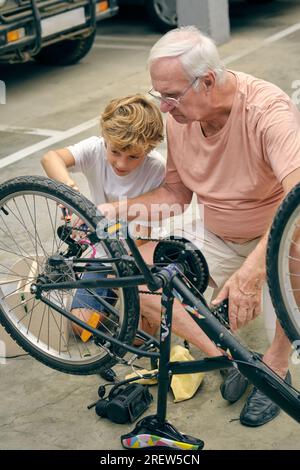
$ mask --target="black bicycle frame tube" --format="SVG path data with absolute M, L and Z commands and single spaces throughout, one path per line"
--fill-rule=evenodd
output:
M 229 349 L 232 358 L 243 375 L 249 379 L 253 384 L 270 398 L 275 403 L 293 418 L 300 423 L 300 393 L 293 389 L 287 384 L 260 359 L 258 355 L 247 350 L 237 341 L 230 331 L 225 328 L 221 324 L 205 304 L 198 298 L 194 296 L 179 277 L 175 276 L 172 280 L 172 284 L 174 288 L 172 292 L 175 297 L 179 299 L 188 313 L 206 334 L 209 338 L 226 351 Z M 169 362 L 169 370 L 173 372 L 180 370 L 183 373 L 184 366 L 175 365 L 174 368 Z M 197 371 L 197 360 L 196 362 L 194 371 Z
M 164 397 L 170 373 L 180 373 L 178 374 L 197 372 L 236 365 L 241 372 L 245 376 L 274 402 L 296 420 L 300 423 L 300 394 L 287 384 L 265 364 L 261 360 L 258 355 L 245 349 L 235 338 L 219 321 L 200 298 L 193 295 L 178 275 L 178 269 L 175 263 L 163 269 L 159 273 L 154 275 L 156 279 L 156 285 L 164 285 L 165 296 L 162 300 L 162 312 L 166 319 L 166 325 L 169 325 L 168 338 L 162 342 L 160 363 L 162 378 L 162 384 L 160 389 L 158 407 L 161 415 L 165 416 L 166 397 Z M 223 360 L 219 357 L 182 364 L 169 362 L 169 353 L 172 316 L 172 297 L 178 299 L 192 318 L 215 344 L 226 351 L 229 349 L 231 357 Z M 153 352 L 143 351 L 112 338 L 89 326 L 76 317 L 41 296 L 41 292 L 53 290 L 58 288 L 67 289 L 104 287 L 131 287 L 145 284 L 145 279 L 143 275 L 137 275 L 114 279 L 84 280 L 79 281 L 34 285 L 37 297 L 67 318 L 90 332 L 95 336 L 106 340 L 139 356 L 159 358 L 159 354 Z
M 159 353 L 147 351 L 142 350 L 142 354 L 137 354 L 140 352 L 138 348 L 131 346 L 105 334 L 87 324 L 69 312 L 61 308 L 45 297 L 41 296 L 40 300 L 53 309 L 74 323 L 82 327 L 83 329 L 88 331 L 93 334 L 97 338 L 106 340 L 107 342 L 122 348 L 128 351 L 141 356 L 148 357 L 159 358 Z
M 162 425 L 166 420 L 167 400 L 167 396 L 170 379 L 170 370 L 169 365 L 171 341 L 172 314 L 174 297 L 171 292 L 169 285 L 163 289 L 161 300 L 161 317 L 160 340 L 160 355 L 158 377 L 159 377 L 158 386 L 157 413 L 157 418 Z
M 126 242 L 134 258 L 136 264 L 142 273 L 144 277 L 144 283 L 146 283 L 150 291 L 155 291 L 162 287 L 162 284 L 160 278 L 154 275 L 150 270 L 148 266 L 145 262 L 134 241 L 129 235 L 126 239 Z
M 50 291 L 60 289 L 65 289 L 63 290 L 72 289 L 103 288 L 123 288 L 134 287 L 145 284 L 145 279 L 143 275 L 135 275 L 133 276 L 128 276 L 120 278 L 87 279 L 78 280 L 67 282 L 63 282 L 41 283 L 33 284 L 35 291 L 31 291 L 39 295 L 44 291 Z

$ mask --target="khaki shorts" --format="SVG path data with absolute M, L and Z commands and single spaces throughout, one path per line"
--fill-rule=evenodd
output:
M 186 225 L 183 230 L 175 229 L 174 235 L 185 238 L 194 244 L 203 254 L 208 264 L 210 275 L 210 283 L 211 287 L 220 289 L 232 274 L 239 269 L 247 257 L 253 250 L 260 240 L 260 237 L 242 244 L 233 243 L 222 239 L 205 228 L 200 220 Z
M 202 221 L 198 220 L 192 223 L 186 224 L 183 230 L 175 229 L 174 235 L 187 239 L 195 245 L 203 254 L 207 262 L 209 268 L 210 278 L 209 287 L 205 293 L 205 297 L 208 303 L 215 297 L 228 279 L 240 268 L 247 257 L 254 249 L 259 242 L 261 238 L 257 238 L 242 244 L 226 241 L 204 228 Z M 267 335 L 270 342 L 272 341 L 275 333 L 276 315 L 271 300 L 267 283 L 264 284 L 262 298 L 262 307 Z

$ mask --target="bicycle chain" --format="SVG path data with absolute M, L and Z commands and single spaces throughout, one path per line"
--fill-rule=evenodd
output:
M 230 329 L 228 314 L 228 300 L 226 299 L 218 305 L 214 307 L 211 311 L 213 314 L 219 321 L 222 324 L 228 329 Z M 169 239 L 155 239 L 141 238 L 140 236 L 139 240 L 146 240 L 160 242 L 172 243 L 176 244 L 177 240 Z M 153 295 L 157 295 L 161 296 L 161 293 L 155 292 L 145 291 L 139 290 L 139 293 L 142 294 Z
M 172 243 L 176 244 L 177 240 L 169 239 L 150 238 L 141 237 L 137 237 L 136 239 L 135 237 L 135 241 L 145 241 L 161 243 Z M 154 295 L 159 296 L 163 295 L 159 292 L 154 292 L 139 290 L 139 294 Z

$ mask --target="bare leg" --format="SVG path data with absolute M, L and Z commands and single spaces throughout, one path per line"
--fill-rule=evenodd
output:
M 172 331 L 179 336 L 191 343 L 198 348 L 208 356 L 217 356 L 222 353 L 194 321 L 184 309 L 179 302 L 175 299 L 173 310 L 173 324 Z M 161 311 L 160 301 L 161 302 L 160 296 L 142 294 L 140 298 L 141 308 L 141 315 L 144 315 L 148 320 L 150 324 L 156 325 L 160 325 Z M 153 250 L 155 245 L 152 241 L 139 248 L 146 262 L 152 263 Z
M 217 356 L 222 353 L 194 321 L 184 309 L 179 302 L 175 299 L 173 310 L 173 321 L 172 332 L 191 343 L 198 348 L 208 356 Z M 161 312 L 160 297 L 158 296 L 142 294 L 141 297 L 141 315 L 145 315 L 151 324 L 159 326 L 160 324 Z
M 287 373 L 288 367 L 288 361 L 291 348 L 291 345 L 283 330 L 277 319 L 275 337 L 271 345 L 266 352 L 263 359 L 265 363 L 279 375 L 283 378 L 285 378 Z

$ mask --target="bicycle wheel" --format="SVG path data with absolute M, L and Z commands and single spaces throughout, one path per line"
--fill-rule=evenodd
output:
M 98 223 L 102 218 L 93 204 L 84 197 L 64 185 L 44 177 L 29 176 L 16 178 L 0 185 L 0 321 L 6 330 L 19 345 L 38 360 L 59 371 L 76 374 L 90 374 L 95 373 L 105 366 L 110 366 L 115 362 L 114 357 L 124 355 L 126 351 L 109 343 L 92 337 L 85 341 L 76 329 L 76 325 L 38 299 L 31 293 L 30 286 L 44 276 L 49 282 L 75 280 L 86 273 L 91 277 L 90 263 L 86 262 L 78 263 L 68 250 L 77 250 L 75 257 L 89 259 L 96 250 L 97 266 L 101 265 L 101 258 L 118 258 L 127 253 L 121 241 L 109 239 L 98 242 L 95 246 L 79 244 L 64 233 L 66 224 L 62 216 L 62 208 L 66 209 L 71 218 L 69 222 L 69 235 L 74 220 L 78 217 L 85 223 L 88 232 L 94 232 Z M 103 289 L 103 297 L 97 289 L 85 289 L 89 297 L 93 299 L 93 313 L 97 312 L 101 321 L 99 327 L 100 331 L 131 345 L 137 328 L 139 309 L 138 293 L 136 288 Z M 59 307 L 74 312 L 72 305 L 76 294 L 82 290 L 65 290 L 57 289 L 42 293 L 45 297 Z M 132 274 L 132 270 L 125 261 L 105 264 L 105 276 L 120 277 Z M 58 273 L 53 271 L 53 266 L 48 259 L 54 256 L 64 260 Z M 88 321 L 85 315 L 81 315 L 81 308 L 77 316 L 83 321 Z M 92 313 L 89 300 L 86 305 L 88 312 Z
M 267 276 L 270 293 L 277 316 L 286 334 L 292 343 L 299 344 L 300 336 L 300 183 L 292 189 L 292 190 L 284 200 L 277 211 L 270 231 L 267 252 Z

